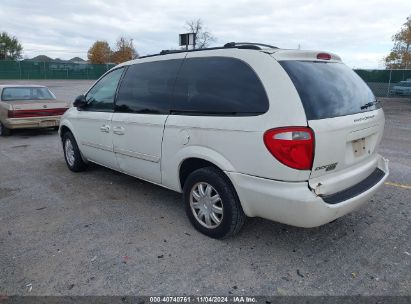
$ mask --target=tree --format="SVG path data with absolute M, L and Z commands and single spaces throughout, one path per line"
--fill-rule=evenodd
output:
M 88 51 L 88 60 L 93 64 L 105 64 L 110 62 L 110 58 L 112 53 L 111 49 L 109 45 L 106 41 L 96 41 L 90 48 Z
M 135 49 L 133 45 L 133 39 L 129 39 L 129 40 L 123 37 L 121 37 L 117 40 L 116 44 L 116 48 L 114 52 L 112 53 L 111 60 L 117 64 L 134 59 L 138 57 L 138 54 Z
M 406 69 L 411 68 L 411 15 L 410 15 L 399 31 L 392 38 L 394 45 L 390 53 L 384 58 L 385 64 L 388 69 Z
M 202 20 L 200 19 L 196 19 L 198 20 L 194 20 L 186 21 L 186 24 L 185 29 L 191 33 L 195 33 L 196 34 L 196 38 L 193 47 L 193 49 L 200 49 L 208 47 L 212 42 L 216 41 L 216 39 L 210 32 L 206 31 Z
M 15 36 L 9 36 L 6 32 L 2 32 L 0 35 L 0 59 L 3 60 L 16 60 L 22 58 L 22 52 L 23 48 L 21 44 Z

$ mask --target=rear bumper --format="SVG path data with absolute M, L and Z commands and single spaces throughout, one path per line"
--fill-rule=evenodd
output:
M 356 209 L 365 203 L 369 201 L 370 197 L 381 187 L 388 176 L 389 172 L 387 160 L 379 156 L 378 165 L 378 169 L 382 171 L 383 175 L 376 183 L 369 184 L 369 187 L 362 187 L 361 191 L 354 193 L 354 196 L 339 202 L 331 204 L 325 202 L 323 198 L 315 194 L 309 187 L 308 182 L 285 182 L 266 179 L 238 173 L 227 172 L 235 187 L 246 215 L 252 217 L 259 217 L 299 227 L 304 227 L 308 228 L 322 225 L 334 220 Z
M 44 116 L 44 117 L 22 118 L 10 118 L 6 119 L 3 123 L 7 128 L 12 129 L 16 129 L 37 128 L 58 127 L 59 125 L 61 116 Z

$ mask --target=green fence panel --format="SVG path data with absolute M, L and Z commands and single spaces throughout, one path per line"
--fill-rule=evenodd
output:
M 79 79 L 97 79 L 108 70 L 115 66 L 114 64 L 92 64 L 82 63 L 60 62 L 39 62 L 22 60 L 24 61 L 0 61 L 0 79 Z
M 410 80 L 411 82 L 411 70 L 407 69 L 408 70 L 363 70 L 359 69 L 354 71 L 366 82 L 373 92 L 375 96 L 380 97 L 384 97 L 397 96 L 392 91 L 392 87 L 401 81 Z
M 3 79 L 20 79 L 20 63 L 16 61 L 0 61 L 0 78 Z

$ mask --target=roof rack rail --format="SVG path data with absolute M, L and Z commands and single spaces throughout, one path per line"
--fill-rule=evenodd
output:
M 225 47 L 213 47 L 209 48 L 206 48 L 190 50 L 162 50 L 160 53 L 156 54 L 147 55 L 139 57 L 139 59 L 144 58 L 157 56 L 171 54 L 178 53 L 195 52 L 199 51 L 212 50 L 225 49 Z
M 163 50 L 158 54 L 160 55 L 164 55 L 174 53 L 179 53 L 183 51 L 181 50 Z
M 138 57 L 140 58 L 144 58 L 170 54 L 179 53 L 192 52 L 210 50 L 214 50 L 231 48 L 248 49 L 261 50 L 262 48 L 260 47 L 271 48 L 279 48 L 277 47 L 265 44 L 258 43 L 242 42 L 230 42 L 223 45 L 225 46 L 219 47 L 214 47 L 198 49 L 190 50 L 163 50 L 159 53 L 158 54 L 154 54 Z
M 228 48 L 231 47 L 244 48 L 261 49 L 261 47 L 270 48 L 274 48 L 278 49 L 278 47 L 266 44 L 249 42 L 228 42 L 223 46 Z

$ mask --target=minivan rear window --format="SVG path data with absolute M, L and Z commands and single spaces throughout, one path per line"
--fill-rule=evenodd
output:
M 264 88 L 260 80 L 254 71 L 249 65 L 242 61 L 237 59 L 224 57 L 203 57 L 199 58 L 188 58 L 184 61 L 175 84 L 174 95 L 171 111 L 175 114 L 196 115 L 252 116 L 265 113 L 268 109 L 269 105 L 268 99 Z
M 285 69 L 295 86 L 298 92 L 304 108 L 308 120 L 313 120 L 329 118 L 354 114 L 374 110 L 380 107 L 370 89 L 362 79 L 352 70 L 344 64 L 340 63 L 329 63 L 313 61 L 280 61 L 281 66 Z

